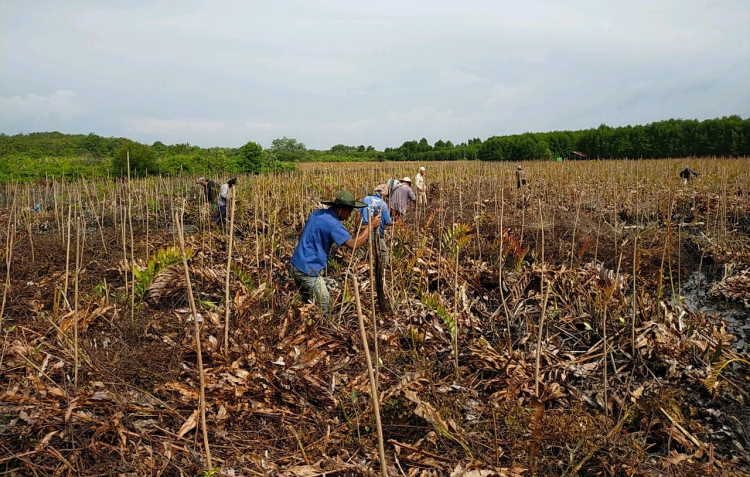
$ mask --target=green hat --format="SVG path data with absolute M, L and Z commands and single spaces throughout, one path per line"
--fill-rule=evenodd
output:
M 367 204 L 355 200 L 353 195 L 349 191 L 341 190 L 336 195 L 335 200 L 331 201 L 322 201 L 323 204 L 331 206 L 340 206 L 356 208 L 362 208 L 367 207 Z

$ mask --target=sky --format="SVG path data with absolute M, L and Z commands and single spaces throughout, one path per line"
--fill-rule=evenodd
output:
M 295 137 L 310 148 L 327 149 L 336 144 L 396 146 L 409 139 L 464 141 L 468 138 L 527 132 L 638 124 L 672 118 L 710 118 L 733 114 L 750 117 L 750 9 L 747 0 L 549 1 L 452 0 L 306 1 L 34 1 L 1 0 L 0 5 L 0 132 L 10 134 L 52 130 L 126 137 L 140 141 L 236 147 L 252 139 L 267 148 L 275 137 Z

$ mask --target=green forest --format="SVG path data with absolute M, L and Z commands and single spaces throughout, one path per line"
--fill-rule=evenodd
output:
M 81 135 L 46 132 L 12 135 L 0 134 L 0 181 L 26 181 L 57 177 L 64 178 L 127 176 L 129 163 L 131 176 L 192 174 L 247 173 L 293 170 L 297 162 L 401 161 L 442 161 L 463 160 L 508 161 L 591 158 L 612 158 L 617 159 L 724 156 L 750 156 L 750 117 L 730 116 L 702 121 L 673 119 L 642 125 L 615 127 L 604 125 L 586 130 L 531 133 L 491 137 L 485 140 L 476 137 L 455 145 L 451 140 L 439 140 L 432 144 L 425 139 L 405 141 L 401 146 L 378 151 L 373 146 L 336 144 L 327 150 L 309 149 L 295 138 L 276 138 L 267 150 L 252 141 L 238 148 L 203 148 L 188 144 L 167 145 L 158 141 L 148 146 L 125 138 L 102 137 L 95 134 Z
M 529 160 L 574 159 L 581 154 L 588 158 L 623 159 L 728 156 L 750 156 L 750 118 L 742 120 L 738 115 L 701 121 L 672 119 L 643 125 L 616 127 L 602 125 L 597 128 L 573 131 L 558 131 L 490 137 L 484 141 L 477 138 L 455 145 L 449 141 L 437 141 L 432 147 L 426 139 L 404 142 L 400 147 L 385 150 L 385 160 L 411 160 L 416 161 L 453 160 L 518 161 Z

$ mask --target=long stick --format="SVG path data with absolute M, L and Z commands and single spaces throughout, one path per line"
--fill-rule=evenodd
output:
M 539 388 L 540 378 L 541 346 L 548 299 L 551 285 L 548 282 L 545 295 L 544 296 L 539 325 L 536 354 L 535 373 L 535 393 L 537 398 L 540 398 Z M 546 268 L 544 260 L 544 225 L 541 205 L 541 201 L 539 199 L 539 211 L 541 230 L 541 265 L 542 269 L 541 274 L 541 286 L 540 291 L 544 288 L 545 282 L 545 272 Z
M 132 221 L 132 196 L 131 175 L 129 155 L 129 151 L 127 151 L 127 171 L 128 175 L 127 188 L 127 197 L 128 201 L 127 210 L 127 216 L 130 235 L 130 269 L 131 275 L 130 314 L 131 324 L 134 320 L 135 302 L 135 269 L 134 244 L 134 237 Z
M 377 322 L 377 318 L 375 314 L 375 297 L 376 293 L 375 286 L 375 271 L 374 273 L 375 260 L 373 256 L 374 250 L 373 243 L 375 234 L 379 233 L 379 229 L 372 229 L 368 235 L 368 245 L 369 265 L 370 285 L 371 307 L 371 318 L 373 325 L 374 340 L 376 377 L 376 382 L 379 382 L 379 366 L 380 362 L 379 353 L 379 338 Z M 381 305 L 381 311 L 383 311 Z
M 64 289 L 63 293 L 65 301 L 67 302 L 67 298 L 69 281 L 69 270 L 70 250 L 71 218 L 72 210 L 72 206 L 70 203 L 68 206 L 67 232 L 66 259 Z
M 224 350 L 225 358 L 229 353 L 229 344 L 230 312 L 231 307 L 230 296 L 230 278 L 234 229 L 235 199 L 236 191 L 232 191 L 231 198 L 229 232 L 227 258 L 225 286 L 225 317 L 224 340 Z
M 375 414 L 378 437 L 378 448 L 381 465 L 381 470 L 383 477 L 388 477 L 387 463 L 385 456 L 383 433 L 380 413 L 379 394 L 376 380 L 375 379 L 366 333 L 360 298 L 358 281 L 356 275 L 352 274 L 354 292 L 356 302 L 359 326 L 362 341 L 367 364 L 371 390 L 370 394 L 372 399 Z
M 207 470 L 213 470 L 212 461 L 207 432 L 205 409 L 205 374 L 203 366 L 200 337 L 200 329 L 190 276 L 185 249 L 184 234 L 183 230 L 182 217 L 179 213 L 175 211 L 174 219 L 178 234 L 181 253 L 186 280 L 188 300 L 189 302 L 195 330 L 195 344 L 199 374 L 200 390 L 200 396 L 199 407 L 203 437 Z
M 15 240 L 16 227 L 15 222 L 15 193 L 11 208 L 11 212 L 9 215 L 6 238 L 6 248 L 5 252 L 6 260 L 6 273 L 4 290 L 3 291 L 2 304 L 0 304 L 0 330 L 2 330 L 3 319 L 8 292 L 10 288 L 11 282 L 10 274 L 13 255 L 13 244 Z

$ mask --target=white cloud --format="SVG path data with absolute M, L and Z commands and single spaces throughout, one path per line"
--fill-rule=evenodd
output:
M 0 117 L 4 123 L 23 122 L 47 122 L 70 121 L 80 116 L 85 110 L 78 100 L 76 93 L 69 90 L 58 90 L 48 95 L 30 94 L 11 96 L 0 96 Z
M 266 2 L 227 0 L 220 5 L 201 1 L 116 3 L 110 2 L 77 2 L 74 7 L 54 1 L 32 10 L 22 0 L 5 0 L 0 17 L 0 44 L 14 46 L 0 51 L 0 132 L 51 130 L 125 136 L 141 141 L 186 142 L 208 146 L 236 146 L 252 140 L 267 144 L 277 136 L 295 137 L 311 147 L 324 148 L 337 143 L 392 146 L 413 138 L 462 140 L 504 133 L 643 122 L 672 117 L 710 117 L 726 114 L 750 115 L 750 44 L 746 29 L 750 16 L 747 0 L 725 0 L 708 4 L 703 0 L 633 0 L 627 3 L 592 0 L 503 2 L 493 0 L 410 2 L 393 0 L 365 3 L 342 0 Z
M 219 131 L 225 127 L 225 123 L 221 121 L 204 120 L 196 119 L 172 119 L 150 118 L 132 118 L 127 120 L 128 127 L 132 132 L 154 135 L 162 134 L 171 136 L 177 134 L 181 134 L 188 135 Z
M 271 122 L 257 121 L 246 121 L 244 124 L 247 129 L 254 130 L 265 130 L 274 129 L 275 125 Z

